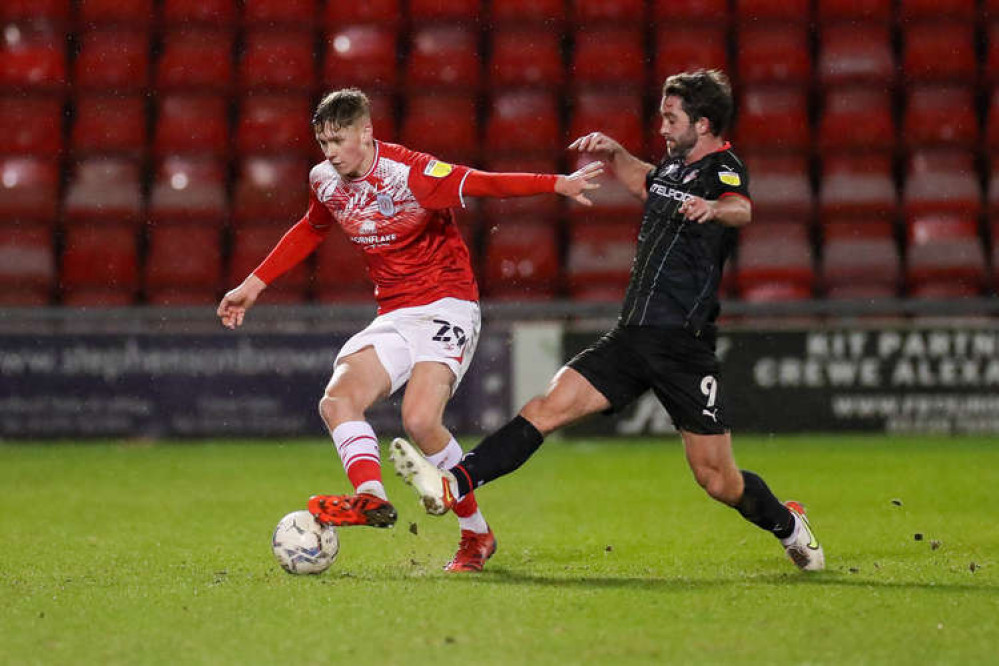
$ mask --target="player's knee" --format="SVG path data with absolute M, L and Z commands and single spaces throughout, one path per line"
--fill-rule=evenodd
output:
M 404 409 L 402 415 L 403 426 L 410 438 L 417 442 L 429 441 L 433 439 L 435 434 L 442 426 L 440 420 L 433 414 L 428 412 L 428 410 L 414 409 Z
M 559 405 L 557 401 L 548 396 L 537 396 L 524 405 L 520 412 L 521 416 L 529 421 L 541 432 L 545 434 L 559 428 L 565 423 L 564 410 Z
M 334 395 L 327 393 L 320 400 L 318 404 L 318 409 L 321 417 L 326 424 L 328 428 L 334 428 L 341 423 L 356 419 L 355 410 L 348 399 L 342 396 Z

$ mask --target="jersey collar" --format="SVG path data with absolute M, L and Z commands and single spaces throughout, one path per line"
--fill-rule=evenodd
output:
M 368 178 L 374 171 L 378 163 L 380 156 L 380 142 L 376 139 L 374 140 L 374 155 L 369 169 L 362 175 L 356 178 L 343 178 L 348 182 L 361 182 Z

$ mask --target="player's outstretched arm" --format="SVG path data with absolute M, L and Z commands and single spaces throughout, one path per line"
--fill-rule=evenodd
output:
M 594 132 L 578 138 L 569 145 L 569 149 L 584 153 L 591 153 L 596 154 L 606 161 L 616 178 L 635 196 L 644 201 L 647 196 L 645 181 L 648 172 L 653 169 L 654 165 L 643 161 L 631 154 L 619 143 L 610 137 L 600 132 Z
M 255 302 L 261 293 L 267 286 L 265 282 L 255 275 L 251 273 L 240 285 L 226 293 L 218 306 L 217 313 L 225 327 L 234 329 L 242 324 L 246 312 Z

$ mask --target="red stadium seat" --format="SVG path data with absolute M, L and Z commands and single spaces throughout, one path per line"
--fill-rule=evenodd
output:
M 462 95 L 427 94 L 410 97 L 401 132 L 401 142 L 412 149 L 430 153 L 444 160 L 474 165 L 478 158 L 479 146 L 474 97 Z
M 472 23 L 480 19 L 484 11 L 484 0 L 409 0 L 409 17 L 415 24 L 443 21 L 455 21 Z
M 157 120 L 153 144 L 154 152 L 158 155 L 181 153 L 191 153 L 221 156 L 225 154 L 228 148 L 228 111 L 226 99 L 222 95 L 168 94 L 159 98 L 157 105 Z
M 823 282 L 827 297 L 836 299 L 889 298 L 897 296 L 902 275 L 900 255 L 895 242 L 892 224 L 888 222 L 862 221 L 833 223 L 824 227 L 823 262 Z
M 826 94 L 825 103 L 818 127 L 818 144 L 823 153 L 848 151 L 891 150 L 895 147 L 895 127 L 893 118 L 892 97 L 890 92 L 880 87 L 862 87 L 846 86 L 829 89 Z
M 64 26 L 70 21 L 72 4 L 69 0 L 6 0 L 0 7 L 0 25 L 30 21 L 40 21 L 57 26 Z
M 54 248 L 51 228 L 44 225 L 8 223 L 0 225 L 0 306 L 30 306 L 46 305 L 50 301 L 55 280 Z
M 313 109 L 307 96 L 266 94 L 247 97 L 242 100 L 236 131 L 236 148 L 241 155 L 268 153 L 280 153 L 298 155 L 312 154 L 315 144 L 310 122 Z
M 215 228 L 193 224 L 155 226 L 151 227 L 148 239 L 148 253 L 143 272 L 147 298 L 152 305 L 206 305 L 215 303 L 221 276 L 221 247 L 219 231 Z
M 686 26 L 692 24 L 711 25 L 724 27 L 729 23 L 731 14 L 727 0 L 652 0 L 651 5 L 652 17 L 655 23 L 664 23 L 671 24 L 675 27 L 679 25 Z
M 719 26 L 697 26 L 678 31 L 668 25 L 656 31 L 656 54 L 654 62 L 654 84 L 659 87 L 669 75 L 699 68 L 728 70 L 727 47 L 727 37 L 724 28 Z
M 630 152 L 637 155 L 644 154 L 644 129 L 642 125 L 642 98 L 638 92 L 606 92 L 584 91 L 575 95 L 572 101 L 569 128 L 569 141 L 594 131 L 601 131 L 618 141 Z
M 566 266 L 566 276 L 570 294 L 573 299 L 597 301 L 620 301 L 623 297 L 629 278 L 636 247 L 637 229 L 636 224 L 609 224 L 605 222 L 573 224 L 570 228 L 569 244 Z
M 553 92 L 516 91 L 497 94 L 492 101 L 489 118 L 486 125 L 486 150 L 490 155 L 550 153 L 561 149 L 563 141 L 559 121 L 559 101 Z
M 392 142 L 397 142 L 398 114 L 394 95 L 390 93 L 373 92 L 367 94 L 371 107 L 371 115 L 375 137 L 380 140 Z M 322 154 L 316 153 L 318 158 Z
M 977 64 L 974 42 L 974 26 L 970 23 L 939 21 L 929 21 L 910 25 L 903 30 L 902 72 L 906 82 L 937 82 L 974 83 L 977 75 Z
M 119 0 L 77 0 L 77 23 L 85 28 L 111 25 L 123 27 L 129 26 L 143 30 L 148 29 L 153 23 L 155 15 L 153 0 L 130 0 L 126 3 Z
M 977 147 L 979 140 L 974 88 L 970 86 L 942 85 L 909 86 L 907 104 L 903 121 L 903 136 L 908 148 L 917 148 L 937 146 L 957 146 L 969 148 Z
M 809 81 L 811 76 L 811 64 L 807 26 L 792 24 L 766 24 L 760 25 L 747 25 L 738 32 L 739 54 L 737 60 L 739 77 L 742 82 L 748 84 L 774 83 L 785 84 L 803 84 Z
M 736 131 L 739 146 L 743 149 L 767 149 L 772 151 L 804 153 L 810 147 L 810 134 L 807 111 L 807 93 L 799 87 L 786 88 L 763 86 L 745 89 L 739 107 Z
M 199 156 L 169 156 L 161 160 L 157 167 L 149 203 L 149 218 L 154 223 L 175 223 L 196 222 L 203 226 L 217 228 L 222 227 L 226 221 L 227 209 L 225 185 L 225 172 L 223 164 L 214 158 Z
M 979 237 L 976 219 L 959 216 L 937 215 L 913 216 L 907 222 L 907 259 L 906 276 L 910 296 L 928 298 L 944 298 L 979 295 L 987 283 L 986 258 L 983 244 Z
M 395 28 L 372 25 L 356 25 L 337 28 L 328 34 L 324 68 L 324 81 L 329 87 L 352 86 L 363 86 L 366 90 L 372 88 L 394 88 L 398 82 L 398 34 Z
M 753 223 L 783 222 L 808 226 L 811 220 L 813 212 L 813 198 L 809 178 L 808 164 L 804 157 L 795 155 L 773 156 L 763 151 L 759 153 L 751 153 L 744 156 L 751 175 L 751 183 Z
M 817 79 L 823 85 L 867 84 L 881 86 L 892 85 L 895 77 L 895 59 L 890 28 L 883 23 L 843 24 L 839 23 L 821 27 L 816 68 Z
M 559 249 L 556 229 L 549 225 L 541 225 L 529 222 L 512 222 L 493 227 L 487 234 L 485 259 L 484 290 L 490 298 L 516 300 L 543 300 L 552 298 L 557 290 L 559 274 Z
M 91 225 L 70 226 L 65 230 L 60 276 L 64 304 L 73 306 L 94 305 L 129 305 L 134 301 L 139 285 L 139 265 L 137 236 L 135 228 L 130 225 L 100 224 Z
M 21 90 L 36 93 L 55 93 L 64 91 L 67 81 L 67 53 L 65 32 L 50 25 L 38 22 L 6 25 L 0 35 L 0 91 Z
M 116 153 L 139 158 L 145 150 L 147 135 L 146 129 L 147 121 L 146 101 L 144 96 L 120 97 L 98 96 L 77 96 L 75 116 L 70 143 L 71 148 L 75 156 Z
M 165 27 L 169 29 L 177 28 L 188 29 L 199 27 L 204 27 L 216 29 L 231 29 L 235 26 L 239 14 L 238 5 L 238 0 L 163 0 L 161 10 L 161 19 Z M 341 3 L 329 3 L 334 6 Z
M 833 21 L 876 22 L 887 24 L 892 18 L 893 0 L 818 0 L 816 4 L 816 12 L 819 25 L 823 26 Z
M 509 221 L 526 222 L 533 224 L 556 226 L 562 209 L 561 197 L 549 194 L 526 197 L 515 197 L 503 199 L 485 198 L 480 201 L 484 221 L 487 227 L 504 224 Z M 559 169 L 554 158 L 549 154 L 526 158 L 521 155 L 506 157 L 496 157 L 490 152 L 490 158 L 484 167 L 487 171 L 496 172 L 535 173 L 560 173 Z
M 112 30 L 93 30 L 81 35 L 81 48 L 74 64 L 74 77 L 76 90 L 99 91 L 112 91 L 116 94 L 141 91 L 147 87 L 149 80 L 149 40 L 146 33 L 119 28 Z
M 0 154 L 27 154 L 39 156 L 55 157 L 63 148 L 62 140 L 63 102 L 55 97 L 24 97 L 11 95 L 0 97 L 0 126 L 3 130 L 0 134 Z
M 642 30 L 638 28 L 581 28 L 575 34 L 575 48 L 570 69 L 574 85 L 604 85 L 629 86 L 640 89 L 645 87 L 645 61 L 646 55 Z
M 238 284 L 252 272 L 270 252 L 288 229 L 287 224 L 261 223 L 238 227 L 233 234 L 232 252 L 226 279 L 227 284 Z M 261 298 L 261 302 L 272 304 L 290 304 L 305 302 L 311 277 L 310 261 L 304 261 L 275 280 L 265 291 Z M 338 233 L 335 229 L 330 233 Z
M 549 88 L 559 86 L 564 83 L 565 79 L 561 48 L 561 35 L 544 27 L 534 28 L 518 27 L 508 29 L 496 29 L 491 31 L 492 41 L 492 54 L 489 64 L 490 82 L 494 89 L 506 86 L 543 86 Z
M 418 28 L 412 34 L 412 43 L 410 55 L 406 65 L 407 84 L 414 90 L 421 91 L 428 88 L 443 88 L 461 90 L 467 92 L 477 89 L 480 83 L 480 59 L 477 31 L 456 26 Z
M 756 24 L 763 22 L 778 22 L 786 24 L 793 22 L 807 23 L 811 17 L 810 8 L 811 0 L 735 0 L 735 9 L 736 19 L 741 26 Z
M 797 225 L 753 223 L 742 230 L 738 256 L 737 286 L 742 299 L 749 301 L 780 300 L 796 300 L 810 297 L 815 280 L 812 251 L 805 227 Z
M 376 24 L 384 26 L 396 27 L 402 20 L 402 11 L 400 5 L 400 0 L 367 0 L 363 2 L 348 3 L 338 2 L 325 2 L 325 25 L 327 30 L 335 30 L 341 27 L 362 24 Z
M 899 0 L 897 15 L 900 22 L 918 21 L 922 20 L 931 21 L 938 21 L 943 15 L 949 20 L 957 20 L 972 21 L 978 17 L 978 10 L 976 0 L 921 0 Z
M 604 25 L 610 23 L 627 23 L 637 25 L 641 24 L 645 21 L 644 0 L 573 0 L 572 4 L 574 9 L 573 18 L 575 22 L 582 24 Z
M 64 212 L 67 220 L 71 225 L 107 222 L 137 226 L 141 219 L 143 211 L 143 200 L 139 164 L 130 159 L 93 157 L 78 163 L 69 181 L 64 202 Z
M 162 53 L 157 64 L 155 84 L 159 92 L 227 92 L 232 84 L 233 76 L 233 34 L 227 30 L 194 29 L 174 31 L 164 35 Z
M 290 221 L 305 213 L 308 204 L 309 166 L 300 158 L 278 157 L 252 157 L 244 159 L 240 162 L 234 191 L 232 212 L 234 225 L 239 228 L 251 223 L 283 221 Z
M 277 25 L 307 28 L 315 25 L 318 14 L 319 6 L 316 0 L 243 0 L 242 21 L 247 27 L 271 27 Z
M 60 177 L 58 160 L 50 158 L 14 155 L 15 156 L 0 156 L 0 218 L 5 224 L 12 221 L 26 222 L 54 227 L 58 216 L 59 190 Z
M 247 33 L 244 37 L 244 51 L 239 63 L 239 80 L 242 91 L 256 90 L 297 91 L 308 93 L 316 88 L 316 68 L 313 35 L 310 30 L 276 32 L 270 29 L 260 29 Z
M 903 196 L 903 205 L 906 216 L 940 213 L 962 214 L 971 217 L 976 216 L 981 212 L 982 206 L 978 175 L 974 165 L 974 156 L 970 151 L 938 149 L 914 152 L 909 158 Z
M 318 248 L 314 281 L 317 298 L 323 302 L 371 302 L 373 298 L 374 288 L 368 274 L 362 250 L 354 245 L 340 229 L 333 229 Z
M 891 158 L 889 154 L 877 153 L 866 154 L 856 153 L 824 158 L 819 199 L 820 216 L 824 225 L 833 220 L 846 220 L 860 217 L 891 221 L 897 213 L 898 201 L 892 174 Z
M 493 21 L 500 24 L 514 24 L 518 25 L 535 24 L 544 24 L 548 26 L 554 26 L 564 21 L 566 17 L 566 3 L 562 0 L 493 0 L 490 3 Z

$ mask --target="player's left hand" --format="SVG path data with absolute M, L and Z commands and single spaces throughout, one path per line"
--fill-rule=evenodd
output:
M 679 213 L 689 220 L 700 224 L 706 222 L 715 218 L 715 208 L 712 202 L 706 200 L 700 197 L 692 196 L 684 201 L 679 208 Z
M 604 164 L 600 161 L 595 161 L 587 164 L 568 176 L 558 175 L 555 186 L 555 192 L 564 196 L 571 198 L 584 205 L 592 206 L 592 201 L 586 196 L 585 192 L 599 188 L 599 184 L 592 181 L 604 173 Z

